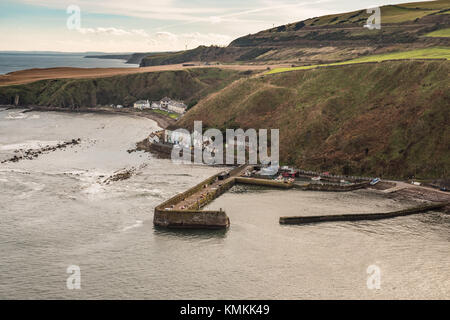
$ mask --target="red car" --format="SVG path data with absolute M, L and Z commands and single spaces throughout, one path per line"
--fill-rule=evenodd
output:
M 285 177 L 294 178 L 299 175 L 298 171 L 284 171 L 286 172 L 282 172 L 282 176 Z

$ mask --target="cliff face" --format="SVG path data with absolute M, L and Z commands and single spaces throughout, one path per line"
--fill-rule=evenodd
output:
M 75 108 L 114 104 L 130 105 L 140 99 L 158 100 L 166 96 L 183 100 L 192 106 L 201 98 L 214 91 L 221 89 L 234 80 L 244 75 L 234 70 L 223 70 L 212 68 L 207 69 L 193 69 L 189 70 L 143 73 L 103 78 L 46 80 L 36 82 L 28 84 L 5 87 L 0 87 L 0 104 L 14 104 L 15 95 L 19 95 L 19 105 L 36 105 L 58 107 Z
M 406 178 L 412 176 L 428 178 L 448 178 L 450 166 L 450 81 L 448 77 L 450 70 L 450 61 L 430 61 L 418 62 L 392 61 L 380 63 L 351 65 L 290 72 L 255 78 L 238 80 L 216 94 L 206 98 L 193 108 L 178 122 L 177 126 L 192 128 L 194 120 L 203 120 L 204 127 L 227 128 L 280 128 L 280 160 L 284 163 L 293 164 L 305 168 L 346 174 L 371 175 L 386 177 Z

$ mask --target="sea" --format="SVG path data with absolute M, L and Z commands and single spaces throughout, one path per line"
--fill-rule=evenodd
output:
M 40 155 L 34 159 L 0 164 L 0 299 L 450 299 L 450 216 L 440 211 L 376 221 L 336 222 L 298 226 L 279 225 L 279 216 L 377 212 L 406 208 L 416 203 L 388 197 L 380 191 L 362 190 L 341 193 L 291 190 L 274 190 L 236 186 L 210 204 L 208 209 L 224 209 L 232 222 L 229 230 L 171 230 L 156 228 L 153 224 L 153 213 L 155 206 L 223 169 L 199 165 L 176 164 L 144 152 L 126 152 L 159 127 L 150 119 L 122 115 L 84 114 L 47 112 L 26 112 L 2 109 L 0 113 L 0 161 L 10 158 L 24 150 L 56 145 L 61 142 L 81 138 L 80 144 Z M 129 179 L 105 183 L 105 179 L 115 173 L 135 168 Z
M 84 58 L 88 55 L 101 55 L 101 53 L 90 54 L 88 53 L 67 53 L 45 52 L 0 52 L 0 74 L 5 74 L 10 72 L 22 70 L 26 69 L 39 68 L 68 67 L 91 68 L 104 68 L 137 67 L 140 65 L 134 64 L 127 64 L 126 60 L 116 59 Z

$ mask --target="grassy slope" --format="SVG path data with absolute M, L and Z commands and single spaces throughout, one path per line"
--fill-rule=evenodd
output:
M 363 57 L 341 62 L 328 64 L 306 66 L 286 68 L 277 68 L 270 71 L 266 74 L 271 74 L 289 71 L 300 70 L 305 70 L 323 66 L 333 66 L 351 64 L 359 63 L 376 62 L 380 62 L 388 60 L 416 59 L 450 59 L 450 48 L 446 47 L 436 47 L 432 48 L 420 49 L 415 50 L 396 52 L 369 56 Z
M 450 28 L 447 28 L 443 29 L 431 32 L 425 35 L 425 36 L 430 37 L 450 37 Z
M 155 109 L 150 111 L 161 114 L 169 117 L 173 119 L 178 119 L 179 115 L 176 113 L 171 112 L 163 110 Z
M 381 6 L 381 11 L 382 23 L 400 23 L 414 20 L 430 14 L 443 14 L 442 10 L 448 9 L 450 6 L 447 0 L 441 0 L 437 1 L 414 2 L 395 5 Z M 370 14 L 368 14 L 363 10 L 344 13 L 328 15 L 315 18 L 308 19 L 304 21 L 305 25 L 310 26 L 326 26 L 353 23 L 360 23 L 364 24 Z
M 426 178 L 447 177 L 450 166 L 450 107 L 449 79 L 450 63 L 446 61 L 390 61 L 377 64 L 361 64 L 284 73 L 256 78 L 238 80 L 220 92 L 203 100 L 183 117 L 177 124 L 188 128 L 192 127 L 193 120 L 203 120 L 204 127 L 231 128 L 279 128 L 281 145 L 280 154 L 282 162 L 318 170 L 330 170 L 337 173 L 373 175 L 403 178 L 414 175 Z
M 197 100 L 212 92 L 219 90 L 234 80 L 242 76 L 238 71 L 224 70 L 213 68 L 191 69 L 187 70 L 144 73 L 93 79 L 75 79 L 45 80 L 23 85 L 19 85 L 0 88 L 0 104 L 11 104 L 16 94 L 20 96 L 20 105 L 36 105 L 74 108 L 81 107 L 94 107 L 98 105 L 119 104 L 130 105 L 139 99 L 157 100 L 167 96 L 184 100 L 189 104 L 195 104 Z

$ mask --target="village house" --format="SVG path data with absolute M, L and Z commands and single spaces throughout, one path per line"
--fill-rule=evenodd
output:
M 168 110 L 179 114 L 184 114 L 186 111 L 187 107 L 184 103 L 176 101 L 172 101 L 168 106 Z
M 150 104 L 149 100 L 139 100 L 134 103 L 134 108 L 142 110 L 143 109 L 145 109 L 150 108 Z
M 153 109 L 159 109 L 161 110 L 173 112 L 179 114 L 184 114 L 186 111 L 187 107 L 183 102 L 179 101 L 173 100 L 167 97 L 165 97 L 159 101 L 152 102 L 151 107 Z
M 164 97 L 164 98 L 160 100 L 160 104 L 161 108 L 163 108 L 167 109 L 169 105 L 172 101 L 170 98 L 166 97 Z

